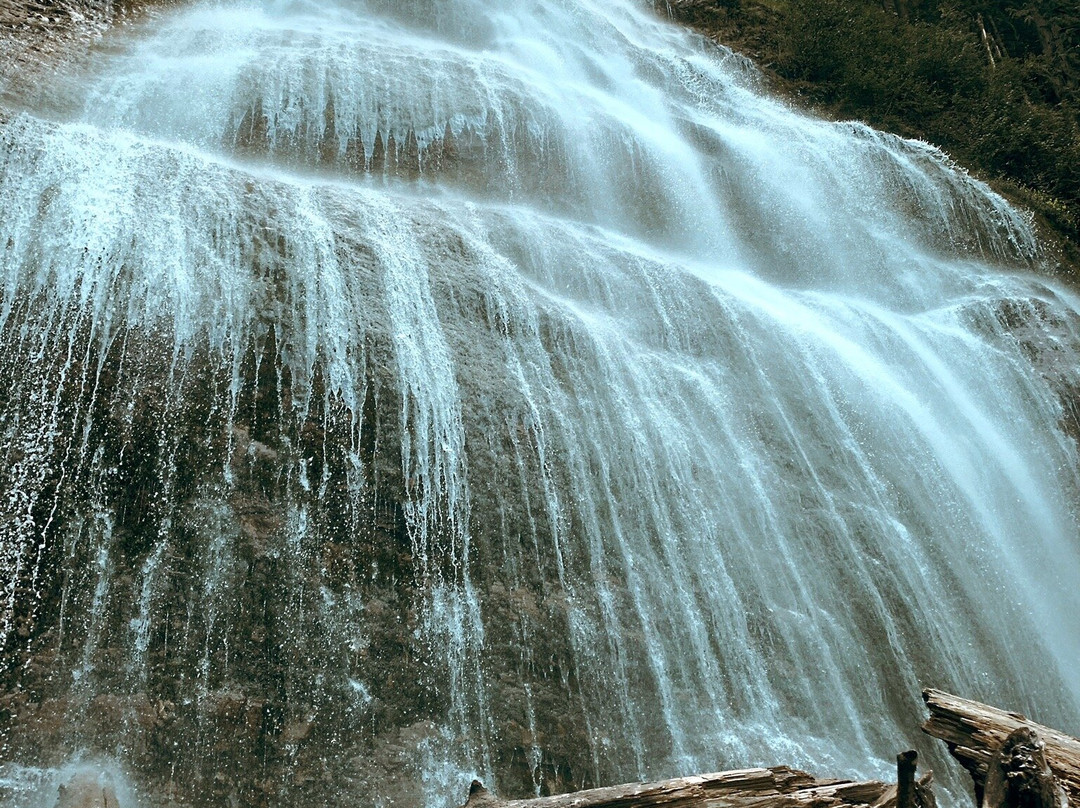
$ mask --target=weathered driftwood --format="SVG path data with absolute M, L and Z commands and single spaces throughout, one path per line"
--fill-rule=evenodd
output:
M 925 732 L 944 741 L 953 755 L 973 776 L 977 803 L 984 805 L 984 796 L 992 798 L 985 801 L 988 807 L 992 800 L 999 800 L 1006 787 L 999 779 L 1010 779 L 1007 771 L 1014 771 L 1014 781 L 1022 769 L 1038 768 L 1037 754 L 1027 749 L 1041 741 L 1046 763 L 1073 807 L 1080 808 L 1080 741 L 1061 732 L 1038 724 L 1017 713 L 1012 713 L 936 690 L 929 689 L 922 692 L 931 716 L 922 727 Z M 1003 755 L 999 754 L 1007 739 L 1022 727 L 1035 732 L 1035 741 L 1022 732 L 1013 737 L 1012 745 Z M 998 759 L 995 781 L 988 784 L 987 778 L 996 755 Z M 987 795 L 988 785 L 993 793 Z
M 911 750 L 897 755 L 897 808 L 916 808 L 915 775 L 917 764 L 917 751 Z
M 1067 808 L 1065 794 L 1046 761 L 1045 745 L 1036 731 L 1029 727 L 1021 727 L 1009 734 L 989 765 L 982 803 L 982 808 Z
M 936 798 L 933 792 L 933 775 L 930 771 L 922 778 L 916 781 L 917 753 L 913 751 L 908 751 L 897 756 L 897 783 L 888 786 L 882 794 L 871 804 L 870 808 L 901 808 L 905 803 L 910 808 L 936 808 Z
M 568 794 L 524 800 L 504 801 L 490 795 L 477 781 L 464 808 L 839 808 L 876 805 L 886 808 L 889 790 L 895 805 L 895 788 L 878 781 L 823 780 L 786 766 L 766 769 L 748 769 L 680 778 L 645 784 L 631 784 L 595 789 Z

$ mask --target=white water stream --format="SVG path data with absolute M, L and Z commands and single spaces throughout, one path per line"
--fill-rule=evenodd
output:
M 824 774 L 888 775 L 891 756 L 917 742 L 921 685 L 945 686 L 1080 732 L 1080 467 L 1066 407 L 1080 385 L 1080 300 L 1032 273 L 1040 255 L 1027 220 L 933 149 L 852 124 L 815 121 L 763 95 L 746 64 L 631 0 L 288 0 L 191 5 L 118 30 L 56 81 L 12 100 L 0 129 L 0 624 L 6 686 L 46 706 L 5 719 L 1 792 L 23 801 L 65 762 L 108 758 L 146 804 L 248 805 L 304 805 L 330 792 L 349 804 L 459 805 L 474 775 L 508 794 L 784 762 Z M 246 717 L 258 689 L 262 745 L 222 751 L 230 697 Z M 408 546 L 383 552 L 381 480 L 397 491 Z M 141 703 L 187 715 L 164 752 Z M 249 599 L 259 559 L 271 559 L 274 598 Z M 229 781 L 273 780 L 273 787 L 205 784 L 216 765 Z M 18 728 L 32 716 L 59 715 L 65 729 Z

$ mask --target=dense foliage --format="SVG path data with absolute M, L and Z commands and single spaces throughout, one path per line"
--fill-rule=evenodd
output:
M 1044 225 L 1063 238 L 1062 248 L 1073 273 L 1080 271 L 1080 65 L 1080 5 L 1071 0 L 685 0 L 669 3 L 673 15 L 723 42 L 751 55 L 787 89 L 829 116 L 863 119 L 874 126 L 938 144 L 964 166 L 1035 211 Z

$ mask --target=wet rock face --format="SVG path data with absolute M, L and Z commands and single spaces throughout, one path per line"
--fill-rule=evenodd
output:
M 31 459 L 54 475 L 33 507 L 35 523 L 44 525 L 41 558 L 31 558 L 15 591 L 4 657 L 0 735 L 9 754 L 25 765 L 60 767 L 71 757 L 123 755 L 149 806 L 321 805 L 347 789 L 378 793 L 386 805 L 416 806 L 425 800 L 417 750 L 446 756 L 445 716 L 450 709 L 442 662 L 420 617 L 426 582 L 452 571 L 419 572 L 403 506 L 408 496 L 399 453 L 401 403 L 387 376 L 371 371 L 360 420 L 315 384 L 307 411 L 293 411 L 291 381 L 272 334 L 242 361 L 236 402 L 226 408 L 217 392 L 230 387 L 210 356 L 190 362 L 180 382 L 161 373 L 171 362 L 153 338 L 125 332 L 101 355 L 91 345 L 66 371 L 76 379 L 94 373 L 97 385 L 57 386 L 54 419 L 88 424 L 88 429 L 21 457 L 9 452 L 9 474 Z M 573 663 L 558 631 L 535 633 L 537 625 L 565 620 L 564 603 L 540 573 L 509 586 L 498 569 L 476 567 L 488 632 L 493 762 L 503 794 L 554 793 L 595 782 L 587 756 L 590 741 L 575 715 Z M 62 805 L 81 806 L 97 786 L 89 775 L 65 787 Z M 480 539 L 480 558 L 508 551 L 495 536 Z M 370 368 L 393 367 L 393 360 L 371 346 Z M 563 715 L 564 719 L 538 728 L 529 715 Z M 20 403 L 9 385 L 1 402 L 10 414 Z
M 3 85 L 0 101 L 16 100 L 23 90 L 54 71 L 58 65 L 80 49 L 84 49 L 109 26 L 114 17 L 113 9 L 121 9 L 121 4 L 96 3 L 91 0 L 50 0 L 40 3 L 29 0 L 0 0 L 0 77 Z
M 55 514 L 43 539 L 44 555 L 15 594 L 12 631 L 5 649 L 3 736 L 7 745 L 43 765 L 59 765 L 67 754 L 124 750 L 136 767 L 156 782 L 165 774 L 178 798 L 200 805 L 231 796 L 255 806 L 296 785 L 315 791 L 326 773 L 326 747 L 348 749 L 432 711 L 434 700 L 409 620 L 415 583 L 400 504 L 400 462 L 379 467 L 367 434 L 360 437 L 365 477 L 373 481 L 360 497 L 331 475 L 309 499 L 290 474 L 324 479 L 322 464 L 341 464 L 325 446 L 348 444 L 330 403 L 286 430 L 278 402 L 288 399 L 288 381 L 274 372 L 248 376 L 233 416 L 215 410 L 213 374 L 192 372 L 189 388 L 153 383 L 155 356 L 148 350 L 133 396 L 112 356 L 87 358 L 103 379 L 100 391 L 57 405 L 72 418 L 81 411 L 92 424 L 82 457 L 67 465 L 68 478 L 50 487 L 35 513 Z M 363 613 L 363 635 L 336 636 L 329 601 Z M 87 492 L 108 504 L 97 527 L 68 517 L 86 508 Z M 356 689 L 336 692 L 321 681 L 328 676 L 353 677 Z M 317 526 L 297 537 L 297 508 L 305 508 Z M 374 398 L 367 406 L 375 432 Z M 305 457 L 304 473 L 297 470 L 296 457 Z
M 103 776 L 95 776 L 89 773 L 80 773 L 58 787 L 58 797 L 54 808 L 126 808 L 119 803 L 115 788 L 109 780 Z
M 1055 392 L 1061 403 L 1060 428 L 1080 445 L 1080 389 L 1075 378 L 1067 369 L 1077 363 L 1075 348 L 1075 323 L 1055 312 L 1053 304 L 1057 297 L 1056 291 L 1046 289 L 1042 298 L 1026 299 L 1005 299 L 1000 302 L 991 325 L 1016 341 L 1024 356 Z
M 417 2 L 386 5 L 389 18 L 334 4 L 272 3 L 261 14 L 216 3 L 123 32 L 35 114 L 0 123 L 0 517 L 0 764 L 29 779 L 95 758 L 138 783 L 148 806 L 459 805 L 474 776 L 508 797 L 764 762 L 857 767 L 893 751 L 921 708 L 913 682 L 930 674 L 969 683 L 991 669 L 1002 692 L 1033 694 L 1070 716 L 1072 689 L 1060 669 L 1022 663 L 1077 639 L 1053 636 L 1040 571 L 1076 569 L 1075 442 L 1061 431 L 1061 390 L 1073 389 L 1080 319 L 1074 301 L 1019 273 L 1038 252 L 1025 220 L 927 146 L 806 119 L 753 94 L 721 57 L 632 3 Z M 1043 300 L 1052 339 L 1020 338 L 1007 301 Z M 1030 585 L 1003 601 L 1000 556 Z M 1073 603 L 1077 593 L 1062 583 L 1052 599 Z
M 302 307 L 285 275 L 291 245 L 258 229 L 245 269 L 260 283 L 256 320 L 235 344 L 208 350 L 203 332 L 185 345 L 166 327 L 97 321 L 88 310 L 57 308 L 43 298 L 20 301 L 0 328 L 0 426 L 4 439 L 0 486 L 18 499 L 4 515 L 3 544 L 10 561 L 4 601 L 0 728 L 6 758 L 26 767 L 58 767 L 86 756 L 121 757 L 153 805 L 321 805 L 355 784 L 398 783 L 400 805 L 423 803 L 425 770 L 450 765 L 457 774 L 482 741 L 468 734 L 482 695 L 467 690 L 486 677 L 484 747 L 505 793 L 529 794 L 596 782 L 566 632 L 565 605 L 551 563 L 508 570 L 483 559 L 520 555 L 519 540 L 528 530 L 546 544 L 545 531 L 528 524 L 542 513 L 543 492 L 535 481 L 523 483 L 513 458 L 524 455 L 537 468 L 524 426 L 507 442 L 497 417 L 478 418 L 469 428 L 484 485 L 467 528 L 477 539 L 468 557 L 441 494 L 415 458 L 404 464 L 402 446 L 421 439 L 404 398 L 383 301 L 373 293 L 359 309 L 371 325 L 359 344 L 355 387 L 331 387 L 320 362 L 297 362 L 302 334 L 274 321 L 275 313 Z M 462 354 L 462 381 L 483 414 L 521 405 L 499 380 L 499 352 L 461 320 L 453 337 Z M 484 304 L 471 253 L 449 237 L 437 245 L 448 273 L 472 280 L 437 288 L 443 307 Z M 461 635 L 463 579 L 468 576 L 483 595 L 482 611 L 473 616 L 488 626 L 485 657 Z M 369 249 L 342 236 L 339 249 L 357 286 L 378 289 L 382 284 Z M 103 255 L 90 261 L 87 272 L 124 263 Z M 41 340 L 30 354 L 24 339 L 31 331 Z M 507 506 L 504 491 L 518 492 L 520 506 Z M 502 326 L 480 321 L 479 335 Z

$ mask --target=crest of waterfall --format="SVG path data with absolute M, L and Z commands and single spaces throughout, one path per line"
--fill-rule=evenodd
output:
M 1080 731 L 1080 552 L 1076 401 L 1080 384 L 1080 299 L 1034 273 L 1042 259 L 1029 220 L 929 145 L 803 115 L 761 93 L 753 69 L 733 54 L 679 29 L 637 0 L 371 0 L 222 2 L 159 12 L 115 31 L 43 86 L 6 97 L 0 127 L 0 797 L 50 808 L 65 777 L 102 778 L 129 805 L 460 805 L 474 776 L 510 797 L 729 767 L 789 763 L 825 773 L 885 775 L 892 755 L 916 741 L 920 686 L 934 683 Z

